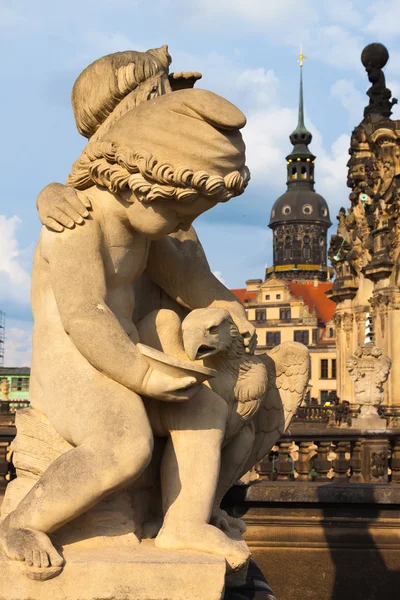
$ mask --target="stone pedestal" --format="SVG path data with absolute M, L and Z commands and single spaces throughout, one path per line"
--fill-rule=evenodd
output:
M 197 552 L 161 550 L 155 548 L 152 542 L 144 542 L 136 549 L 91 549 L 72 547 L 66 548 L 64 552 L 66 563 L 63 571 L 59 576 L 43 582 L 29 579 L 22 573 L 19 565 L 0 554 L 0 600 L 109 600 L 222 600 L 224 591 L 226 566 L 224 559 L 205 553 Z
M 379 415 L 377 410 L 375 406 L 369 405 L 365 405 L 361 407 L 360 413 L 357 418 L 352 419 L 352 427 L 356 429 L 374 431 L 386 430 L 387 426 L 387 419 L 383 418 Z

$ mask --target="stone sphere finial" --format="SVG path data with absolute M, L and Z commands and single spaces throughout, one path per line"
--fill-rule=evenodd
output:
M 387 49 L 383 44 L 379 43 L 371 43 L 364 48 L 361 54 L 361 61 L 365 68 L 370 65 L 370 66 L 381 69 L 387 64 L 389 57 L 389 53 Z

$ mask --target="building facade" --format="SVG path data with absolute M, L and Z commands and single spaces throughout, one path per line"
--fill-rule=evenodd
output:
M 335 329 L 333 318 L 335 305 L 326 296 L 325 292 L 331 289 L 332 284 L 328 282 L 320 282 L 317 277 L 312 281 L 291 281 L 280 279 L 274 275 L 265 280 L 250 280 L 246 282 L 246 288 L 232 290 L 245 306 L 248 318 L 256 328 L 258 337 L 257 353 L 264 352 L 281 343 L 289 341 L 296 341 L 304 344 L 310 349 L 311 367 L 309 386 L 306 401 L 321 404 L 325 404 L 336 390 L 336 358 Z
M 12 403 L 14 401 L 29 401 L 29 393 L 30 371 L 30 367 L 0 367 L 0 382 L 7 380 L 9 384 L 8 401 Z

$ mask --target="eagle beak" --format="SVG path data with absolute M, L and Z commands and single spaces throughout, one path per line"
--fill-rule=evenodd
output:
M 200 334 L 202 335 L 196 335 L 196 332 L 190 332 L 188 331 L 184 333 L 183 339 L 185 351 L 189 359 L 193 361 L 198 360 L 205 358 L 215 353 L 217 349 L 215 345 L 204 344 L 204 337 L 201 331 Z

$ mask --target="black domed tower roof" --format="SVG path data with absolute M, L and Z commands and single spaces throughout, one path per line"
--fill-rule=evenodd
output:
M 273 272 L 287 279 L 308 279 L 316 277 L 326 280 L 328 271 L 327 264 L 327 247 L 326 243 L 327 231 L 331 224 L 328 205 L 324 198 L 314 190 L 314 169 L 315 157 L 308 147 L 312 140 L 312 134 L 307 129 L 304 122 L 303 83 L 302 72 L 304 54 L 300 53 L 300 87 L 298 121 L 297 126 L 290 136 L 290 140 L 293 145 L 293 151 L 286 157 L 287 163 L 287 191 L 276 200 L 271 210 L 269 226 L 274 231 L 274 266 L 266 273 Z

